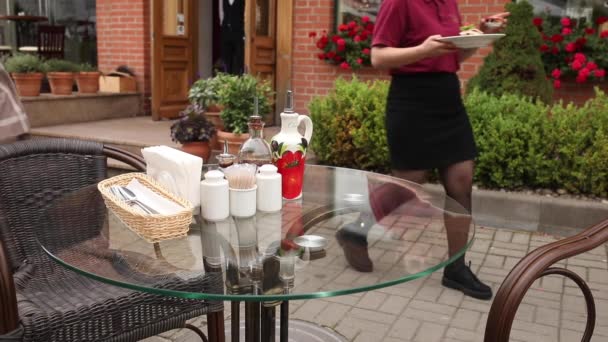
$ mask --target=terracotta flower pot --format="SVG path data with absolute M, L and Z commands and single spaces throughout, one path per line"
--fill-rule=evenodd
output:
M 99 92 L 99 80 L 100 72 L 79 72 L 76 76 L 76 80 L 78 88 L 79 93 L 86 94 L 91 94 Z
M 40 96 L 41 83 L 44 75 L 41 73 L 13 73 L 12 77 L 15 83 L 17 91 L 20 96 Z
M 238 155 L 241 145 L 249 138 L 249 134 L 236 134 L 219 130 L 217 134 L 220 145 L 223 146 L 226 140 L 228 144 L 228 152 L 234 155 Z
M 211 152 L 210 143 L 207 141 L 204 142 L 198 141 L 194 142 L 189 142 L 182 144 L 181 150 L 185 152 L 202 158 L 205 163 L 209 160 Z
M 52 94 L 57 95 L 71 95 L 74 81 L 74 73 L 70 72 L 49 72 L 47 75 L 50 85 Z

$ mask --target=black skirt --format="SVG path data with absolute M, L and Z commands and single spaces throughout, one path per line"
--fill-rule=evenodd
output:
M 472 130 L 461 96 L 459 79 L 455 73 L 416 73 L 418 74 L 397 75 L 393 76 L 388 96 L 386 112 L 386 128 L 392 168 L 396 170 L 425 170 L 446 167 L 455 163 L 475 159 L 477 152 Z

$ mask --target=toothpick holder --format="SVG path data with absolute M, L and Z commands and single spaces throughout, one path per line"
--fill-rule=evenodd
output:
M 247 189 L 236 189 L 230 188 L 230 214 L 234 217 L 250 217 L 256 215 L 257 184 L 253 188 Z

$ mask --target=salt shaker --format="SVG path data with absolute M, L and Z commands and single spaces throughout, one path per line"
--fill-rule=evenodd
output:
M 229 215 L 229 188 L 228 181 L 224 179 L 224 175 L 221 171 L 215 170 L 205 172 L 205 180 L 202 181 L 200 185 L 201 189 L 201 212 L 204 219 L 211 221 L 220 221 L 226 219 Z
M 276 171 L 278 170 L 276 166 L 269 164 L 259 167 L 259 172 L 256 176 L 257 180 L 256 181 L 258 187 L 257 192 L 257 207 L 259 211 L 268 212 L 273 212 L 280 211 L 282 207 L 282 190 L 281 175 Z

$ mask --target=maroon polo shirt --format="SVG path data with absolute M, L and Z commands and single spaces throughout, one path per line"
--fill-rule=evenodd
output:
M 383 0 L 375 24 L 372 46 L 401 47 L 412 47 L 422 44 L 430 35 L 455 36 L 460 34 L 461 19 L 458 9 L 457 0 Z M 438 57 L 428 58 L 391 70 L 391 75 L 399 74 L 425 72 L 457 72 L 459 67 L 458 53 L 455 52 Z

